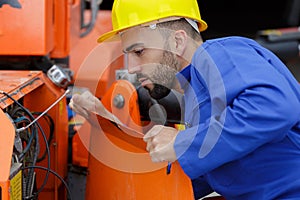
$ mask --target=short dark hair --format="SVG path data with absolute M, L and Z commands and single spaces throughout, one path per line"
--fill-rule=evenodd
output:
M 201 41 L 202 39 L 200 33 L 195 30 L 187 21 L 187 20 L 183 18 L 179 18 L 181 19 L 170 21 L 168 21 L 160 23 L 157 24 L 158 27 L 165 28 L 173 30 L 184 30 L 187 34 L 190 37 L 196 40 L 197 41 Z

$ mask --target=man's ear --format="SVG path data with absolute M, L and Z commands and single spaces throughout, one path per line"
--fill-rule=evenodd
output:
M 175 46 L 174 50 L 177 55 L 181 56 L 183 55 L 187 45 L 187 41 L 188 37 L 186 32 L 183 30 L 177 30 L 176 32 L 175 30 L 174 36 L 175 42 Z

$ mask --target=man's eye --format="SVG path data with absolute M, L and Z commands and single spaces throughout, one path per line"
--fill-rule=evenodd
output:
M 135 50 L 134 52 L 137 56 L 141 56 L 143 54 L 144 50 L 145 49 L 141 49 L 139 50 Z

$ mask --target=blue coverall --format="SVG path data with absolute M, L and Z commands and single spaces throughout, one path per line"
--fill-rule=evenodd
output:
M 300 89 L 299 84 L 284 64 L 272 53 L 251 39 L 240 37 L 227 37 L 216 39 L 208 40 L 201 45 L 194 54 L 191 64 L 178 73 L 177 77 L 184 92 L 186 130 L 179 132 L 174 145 L 175 151 L 179 162 L 185 172 L 192 180 L 195 198 L 199 198 L 213 191 L 217 192 L 228 200 L 245 200 L 300 199 Z

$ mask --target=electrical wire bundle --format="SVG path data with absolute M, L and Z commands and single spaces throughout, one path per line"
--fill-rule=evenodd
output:
M 22 163 L 22 166 L 35 166 L 37 162 L 38 157 L 40 150 L 38 134 L 38 128 L 36 124 L 31 126 L 31 127 L 16 134 L 15 140 L 14 151 L 15 155 L 17 155 L 18 161 Z M 16 128 L 19 128 L 28 125 L 32 120 L 30 115 L 28 116 L 21 107 L 17 106 L 8 113 L 14 122 Z M 32 196 L 34 191 L 35 181 L 35 176 L 34 169 L 30 169 L 23 172 L 23 185 L 22 196 L 27 197 Z
M 0 93 L 4 94 L 9 98 L 14 101 L 15 105 L 7 113 L 13 121 L 16 129 L 15 143 L 14 148 L 13 162 L 22 162 L 23 180 L 23 188 L 22 192 L 23 200 L 34 200 L 38 199 L 38 194 L 43 190 L 47 183 L 50 172 L 57 177 L 64 185 L 67 191 L 68 199 L 71 199 L 70 190 L 67 184 L 64 180 L 59 174 L 54 171 L 50 169 L 50 152 L 49 145 L 53 139 L 54 133 L 54 124 L 53 120 L 47 113 L 43 113 L 37 112 L 32 113 L 10 95 L 6 92 L 0 91 Z M 40 188 L 36 188 L 35 175 L 35 169 L 38 169 L 46 171 L 46 174 L 43 182 Z M 47 139 L 43 129 L 37 120 L 43 115 L 49 126 L 49 138 Z M 41 157 L 38 156 L 40 152 L 39 138 L 39 132 L 40 132 L 45 142 L 45 146 L 46 148 Z M 35 165 L 39 162 L 45 159 L 47 156 L 47 167 L 39 166 Z M 34 115 L 39 115 L 36 119 Z

